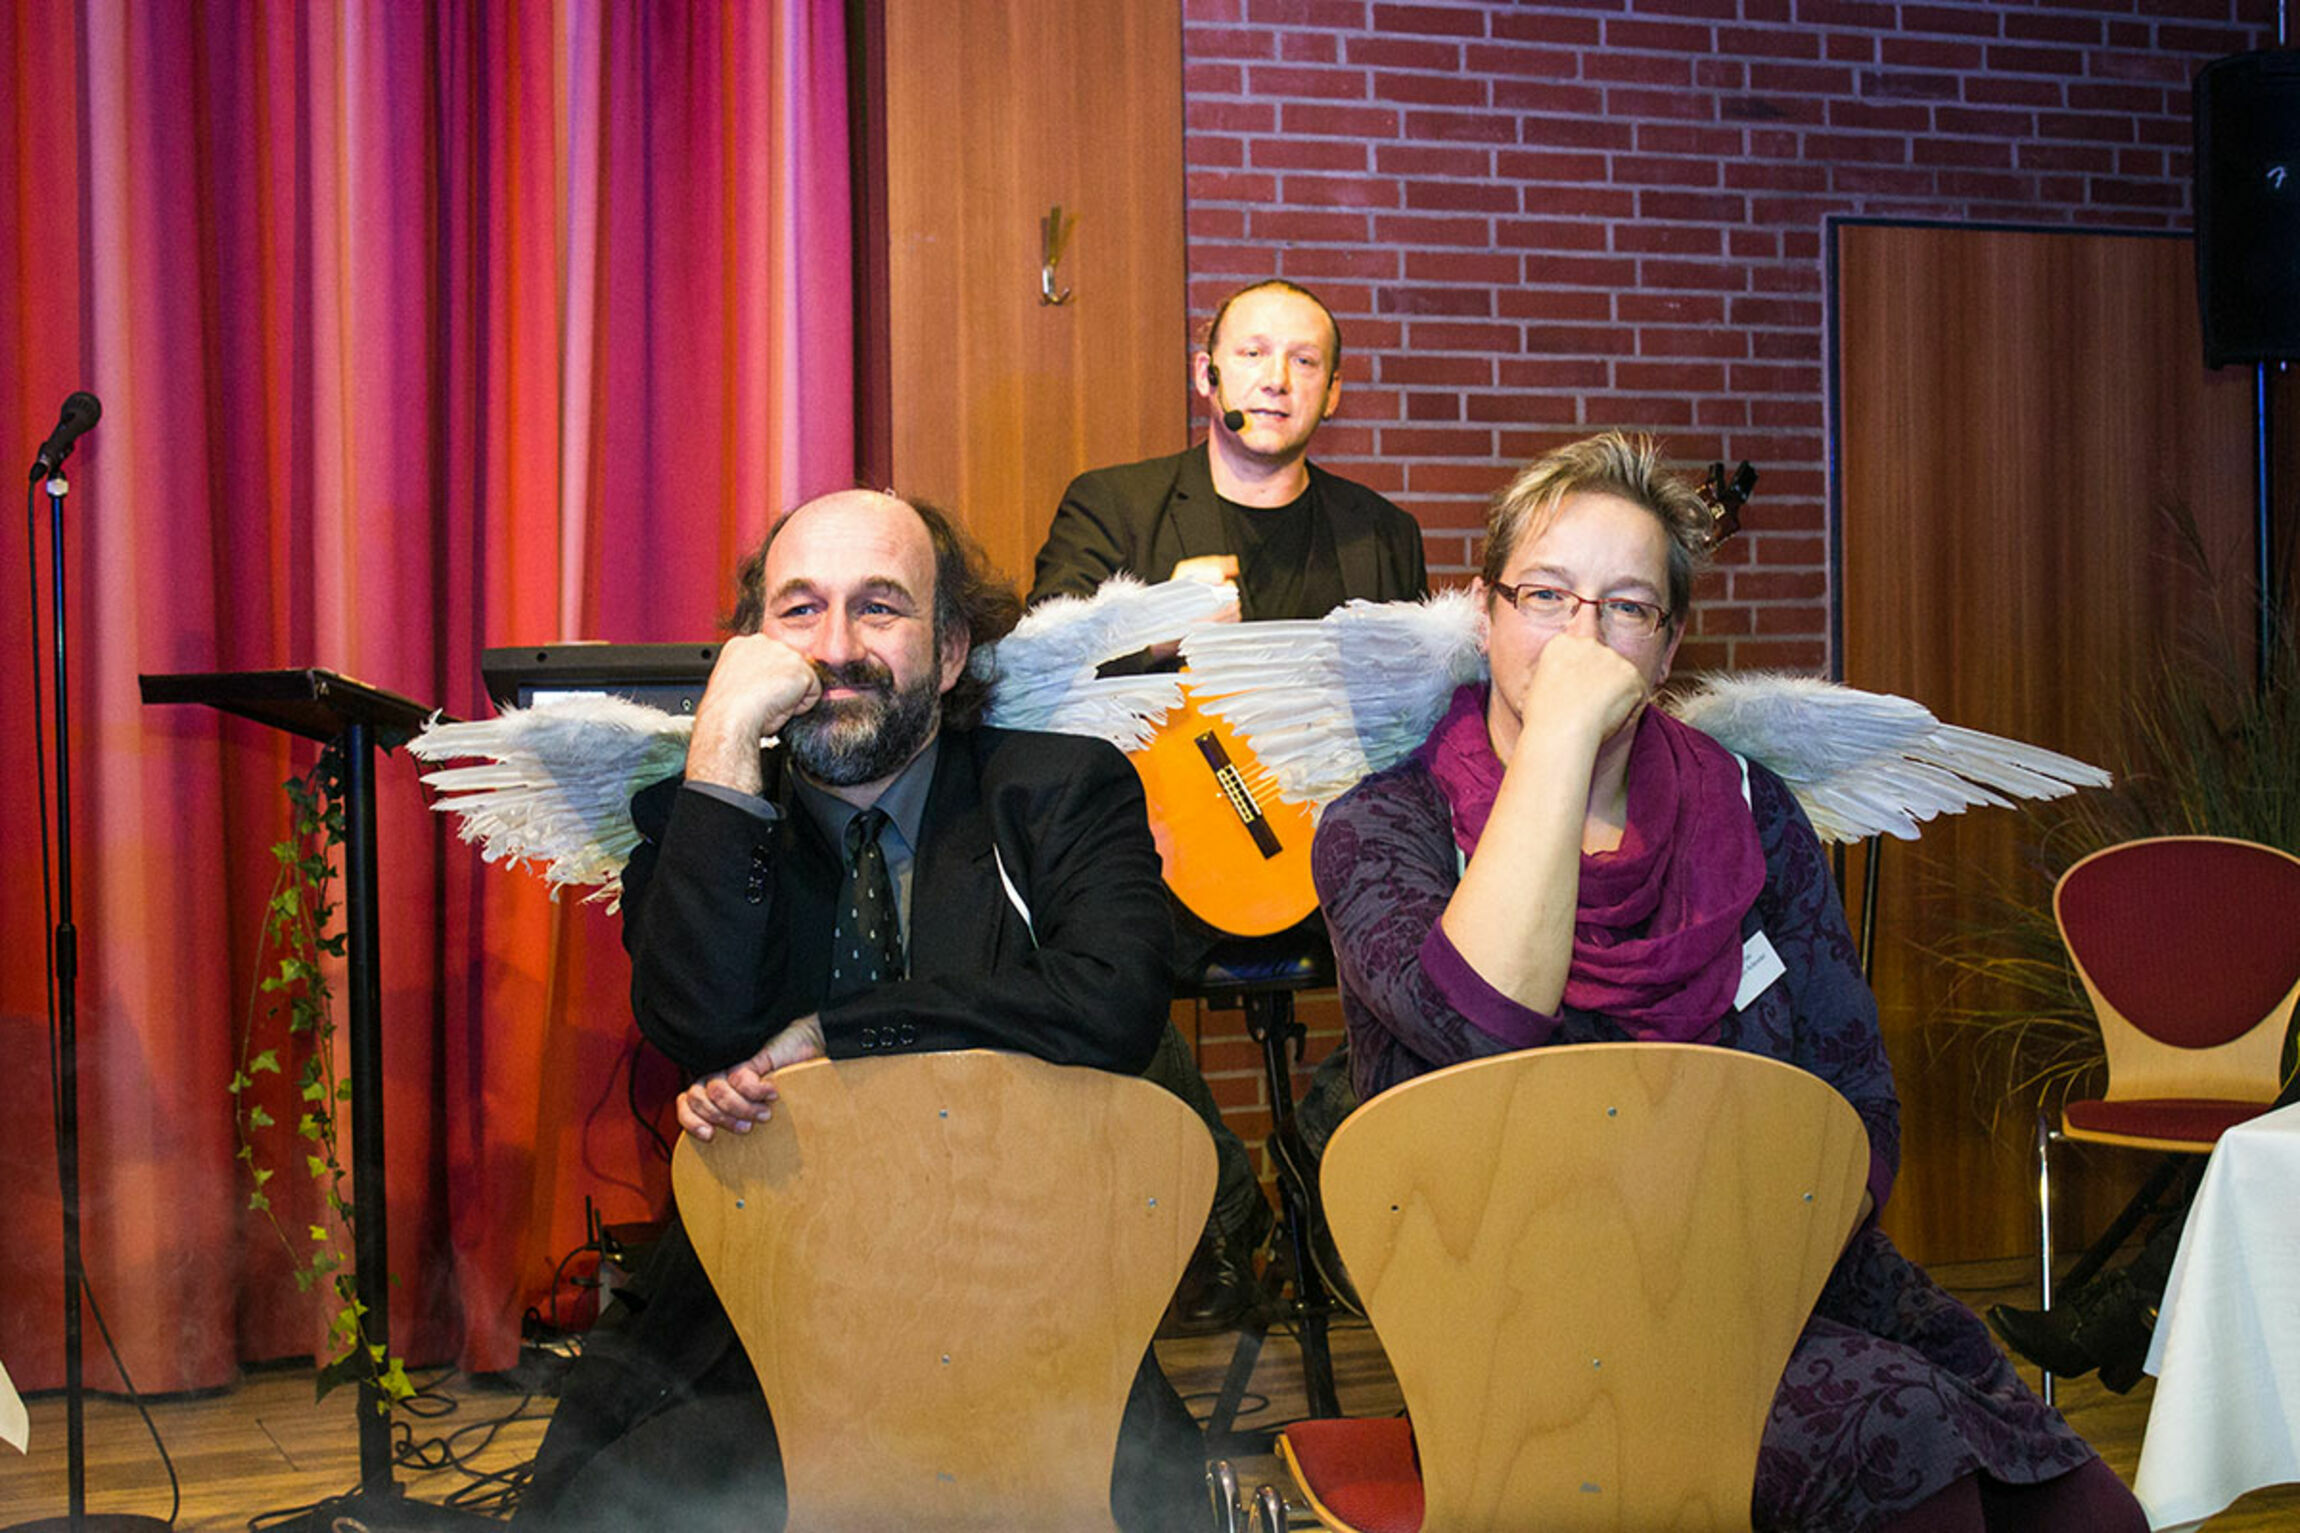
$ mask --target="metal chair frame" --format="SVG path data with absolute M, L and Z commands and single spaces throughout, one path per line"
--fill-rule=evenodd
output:
M 2221 837 L 2176 835 L 2122 843 L 2093 852 L 2062 873 L 2054 888 L 2054 913 L 2061 937 L 2102 1028 L 2111 1071 L 2102 1102 L 2150 1098 L 2153 1086 L 2175 1100 L 2183 1089 L 2196 1096 L 2259 1087 L 2244 1076 L 2263 1058 L 2259 1029 L 2273 1027 L 2280 1044 L 2294 1010 L 2292 991 L 2253 1028 L 2226 1043 L 2188 1051 L 2166 1044 L 2121 1012 L 2100 989 L 2077 942 L 2071 940 L 2062 907 L 2063 890 L 2088 864 L 2144 846 L 2173 841 L 2247 847 L 2264 855 L 2300 862 L 2277 848 Z M 2079 1129 L 2068 1123 L 2065 1103 L 2059 1123 L 2039 1112 L 2034 1137 L 2038 1196 L 2040 1251 L 2039 1293 L 2041 1308 L 2052 1310 L 2056 1286 L 2052 1207 L 2054 1146 L 2065 1139 L 2159 1151 L 2164 1157 L 2141 1188 L 2059 1283 L 2074 1288 L 2095 1276 L 2145 1219 L 2167 1216 L 2187 1202 L 2214 1141 L 2131 1136 Z M 2047 1404 L 2055 1403 L 2056 1376 L 2044 1369 L 2039 1392 Z M 2272 1078 L 2258 1094 L 2263 1113 L 2278 1099 L 2277 1084 Z M 2131 1055 L 2123 1078 L 2115 1070 L 2120 1048 Z M 2196 1065 L 2182 1062 L 2192 1051 Z

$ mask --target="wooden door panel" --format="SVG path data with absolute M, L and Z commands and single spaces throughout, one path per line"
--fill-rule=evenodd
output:
M 897 488 L 941 502 L 969 525 L 1001 566 L 1023 583 L 1064 484 L 1080 469 L 1177 450 L 1187 441 L 1180 16 L 1177 0 L 883 0 L 887 380 L 891 474 Z M 1072 299 L 1056 307 L 1039 302 L 1040 220 L 1057 203 L 1075 223 L 1058 275 Z
M 2188 241 L 2112 234 L 1847 225 L 1836 229 L 1838 516 L 1844 679 L 1852 685 L 1915 697 L 1945 719 L 2112 764 L 2123 706 L 2182 623 L 2210 620 L 2217 595 L 2237 618 L 2225 641 L 2250 653 L 2250 376 L 2203 368 Z M 1947 973 L 1922 952 L 1983 915 L 1985 875 L 2021 876 L 2024 819 L 1985 809 L 1928 827 L 1915 849 L 1893 844 L 1883 856 L 1876 986 L 1904 1105 L 1904 1169 L 1886 1223 L 1911 1254 L 1938 1262 L 2034 1250 L 2034 1189 L 2025 1106 L 2006 1111 L 1992 1140 L 1974 1105 L 2002 1099 L 2001 1078 L 1980 1078 L 1969 1050 L 1934 1056 Z M 2164 505 L 2188 505 L 2220 570 L 2217 593 L 2192 576 Z

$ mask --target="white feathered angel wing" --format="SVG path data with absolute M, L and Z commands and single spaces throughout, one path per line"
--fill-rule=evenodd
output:
M 1153 645 L 1169 643 L 1211 623 L 1237 600 L 1235 587 L 1176 579 L 1147 586 L 1126 575 L 1108 578 L 1091 598 L 1057 597 L 1033 607 L 1006 638 L 980 652 L 973 663 L 977 673 L 993 678 L 994 690 L 986 721 L 998 727 L 1092 735 L 1131 751 L 1148 743 L 1160 719 L 1181 701 L 1181 678 L 1171 672 L 1098 677 L 1099 666 Z
M 2009 807 L 2011 798 L 2054 799 L 2083 786 L 2108 786 L 2111 774 L 2076 759 L 2000 736 L 1943 724 L 1931 712 L 1912 700 L 1799 676 L 1748 673 L 1715 676 L 1670 705 L 1671 713 L 1780 775 L 1798 797 L 1823 842 L 1856 840 L 1879 833 L 1915 840 L 1920 822 L 1978 806 Z
M 486 861 L 539 865 L 552 888 L 596 886 L 589 899 L 619 901 L 621 868 L 639 839 L 628 812 L 635 791 L 682 771 L 692 720 L 602 694 L 564 696 L 524 709 L 508 708 L 492 719 L 428 726 L 407 748 L 418 760 L 482 762 L 430 772 L 422 780 L 435 791 L 433 808 L 459 816 L 461 839 L 478 844 Z M 980 650 L 969 663 L 996 680 L 989 721 L 1002 727 L 1092 734 L 1128 750 L 1143 744 L 1180 697 L 1180 679 L 1171 673 L 1097 678 L 1098 666 L 1148 646 L 1179 639 L 1235 602 L 1234 589 L 1199 582 L 1172 581 L 1153 586 L 1117 576 L 1089 599 L 1061 598 L 1034 609 L 1003 642 Z
M 1470 595 L 1457 591 L 1417 603 L 1351 603 L 1321 620 L 1209 626 L 1185 639 L 1186 686 L 1202 708 L 1224 719 L 1242 736 L 1280 797 L 1320 809 L 1364 776 L 1402 760 L 1433 728 L 1454 688 L 1486 674 L 1478 616 Z M 2006 807 L 2013 798 L 2048 799 L 2111 781 L 2108 773 L 2079 760 L 2003 737 L 1943 724 L 1917 702 L 1799 676 L 1747 672 L 1716 677 L 1666 705 L 1673 714 L 1778 773 L 1801 801 L 1823 841 L 1856 840 L 1878 832 L 1913 840 L 1922 821 L 1982 805 Z
M 551 888 L 597 886 L 589 900 L 619 901 L 621 868 L 639 839 L 628 810 L 633 793 L 682 770 L 692 720 L 604 694 L 570 694 L 478 721 L 431 724 L 407 745 L 411 755 L 422 761 L 474 760 L 485 764 L 445 768 L 422 777 L 434 792 L 433 809 L 458 815 L 460 838 L 478 845 L 485 861 L 540 865 Z
M 1457 686 L 1485 675 L 1479 615 L 1467 592 L 1448 592 L 1421 602 L 1351 603 L 1320 620 L 1228 624 L 1211 621 L 1234 597 L 1228 588 L 1178 580 L 1153 587 L 1115 578 L 1093 597 L 1045 603 L 974 662 L 996 679 L 990 723 L 1095 735 L 1131 750 L 1146 742 L 1186 685 L 1197 703 L 1235 728 L 1259 760 L 1261 781 L 1287 800 L 1321 808 L 1365 776 L 1395 764 L 1427 737 Z M 1941 722 L 1917 702 L 1797 676 L 1742 674 L 1715 677 L 1668 706 L 1679 717 L 1776 772 L 1791 786 L 1825 842 L 1885 833 L 1913 840 L 1919 823 L 1945 813 L 2109 784 L 2109 773 L 2067 756 Z M 617 899 L 620 869 L 639 838 L 627 812 L 631 794 L 682 769 L 691 720 L 607 696 L 575 696 L 473 722 L 431 725 L 408 746 L 418 760 L 486 762 L 427 773 L 437 808 L 460 816 L 460 834 L 490 861 L 540 864 L 550 885 L 598 886 L 591 899 Z M 1189 672 L 1097 678 L 1100 664 L 1179 637 Z
M 1283 799 L 1320 808 L 1365 776 L 1393 764 L 1412 751 L 1437 724 L 1455 687 L 1484 674 L 1479 615 L 1468 593 L 1454 590 L 1419 602 L 1350 602 L 1322 619 L 1209 625 L 1185 638 L 1181 652 L 1189 668 L 1182 680 L 1201 709 L 1223 719 L 1249 743 L 1269 784 Z

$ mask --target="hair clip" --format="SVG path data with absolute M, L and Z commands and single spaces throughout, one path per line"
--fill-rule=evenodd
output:
M 1709 467 L 1706 480 L 1698 492 L 1711 517 L 1711 530 L 1706 549 L 1712 551 L 1740 530 L 1740 511 L 1747 501 L 1759 476 L 1757 470 L 1744 459 L 1728 480 L 1723 461 L 1713 462 Z

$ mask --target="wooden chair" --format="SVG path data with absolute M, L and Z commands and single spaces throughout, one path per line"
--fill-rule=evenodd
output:
M 1869 1162 L 1868 1141 L 1853 1107 L 1820 1079 L 1775 1061 L 1708 1046 L 1602 1044 L 1547 1048 L 1458 1065 L 1395 1087 L 1356 1111 L 1335 1133 L 1324 1156 L 1323 1191 L 1332 1231 L 1397 1375 L 1411 1420 L 1305 1422 L 1287 1430 L 1280 1450 L 1326 1524 L 1363 1533 L 1485 1533 L 1489 1530 L 1748 1528 L 1759 1438 L 1792 1348 L 1856 1218 Z
M 1205 1128 L 1179 1099 L 1137 1078 L 980 1050 L 807 1063 L 781 1072 L 775 1116 L 750 1132 L 679 1145 L 672 1176 L 682 1218 L 756 1368 L 777 1427 L 794 1533 L 897 1529 L 1108 1530 L 1111 1471 L 1121 1411 L 1162 1310 L 1199 1237 L 1212 1197 L 1215 1156 Z
M 2040 1219 L 2040 1291 L 2044 1309 L 2053 1304 L 2052 1146 L 2061 1138 L 2190 1156 L 2207 1155 L 2227 1129 L 2267 1111 L 2278 1098 L 2285 1038 L 2300 998 L 2300 857 L 2256 843 L 2208 836 L 2175 836 L 2130 841 L 2095 852 L 2067 869 L 2054 888 L 2055 921 L 2100 1025 L 2109 1079 L 2102 1097 L 2065 1102 L 2059 1125 L 2039 1115 L 2036 1142 Z M 2169 1182 L 2160 1174 L 2067 1277 L 2080 1283 L 2100 1268 Z M 2053 1375 L 2044 1374 L 2043 1398 L 2053 1399 Z

